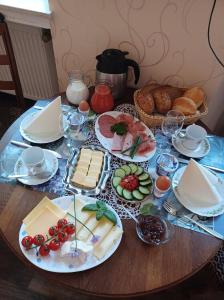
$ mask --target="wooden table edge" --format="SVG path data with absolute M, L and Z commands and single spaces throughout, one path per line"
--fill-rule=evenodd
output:
M 64 283 L 63 284 L 59 281 L 57 281 L 57 285 L 63 287 L 69 288 L 72 291 L 76 291 L 82 294 L 93 296 L 111 298 L 128 298 L 133 297 L 144 296 L 162 291 L 163 291 L 177 285 L 178 284 L 183 282 L 197 273 L 206 265 L 210 262 L 211 258 L 215 256 L 215 255 L 222 245 L 222 241 L 220 239 L 220 245 L 218 245 L 216 250 L 209 257 L 206 261 L 192 272 L 184 277 L 171 283 L 158 288 L 153 289 L 146 292 L 139 292 L 132 294 L 107 294 L 103 293 L 103 294 L 91 292 L 86 291 L 86 290 L 73 287 Z M 52 279 L 50 274 L 55 272 L 49 272 L 37 267 L 30 262 L 23 256 L 22 252 L 21 251 L 21 256 L 17 253 L 15 249 L 10 245 L 4 235 L 0 227 L 0 235 L 3 240 L 12 253 L 26 266 L 33 271 L 41 274 L 41 273 L 52 282 L 54 282 L 54 280 Z M 201 234 L 203 233 L 193 232 L 196 234 Z M 216 239 L 215 236 L 214 239 Z

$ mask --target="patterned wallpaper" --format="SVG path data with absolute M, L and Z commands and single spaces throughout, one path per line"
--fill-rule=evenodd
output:
M 207 30 L 210 12 L 213 4 L 213 0 L 51 0 L 50 4 L 53 12 L 52 27 L 53 42 L 60 90 L 65 90 L 68 82 L 68 72 L 75 68 L 79 68 L 94 82 L 95 77 L 96 55 L 101 53 L 105 48 L 116 48 L 129 51 L 129 57 L 137 61 L 141 68 L 141 75 L 138 87 L 143 86 L 146 82 L 156 81 L 162 84 L 169 84 L 188 87 L 198 85 L 203 87 L 207 94 L 209 105 L 209 115 L 203 121 L 213 129 L 221 118 L 224 111 L 224 70 L 215 59 L 208 45 L 207 38 Z M 220 59 L 224 61 L 224 1 L 218 0 L 214 13 L 211 26 L 211 41 Z M 129 85 L 133 85 L 133 75 L 130 71 L 129 78 Z

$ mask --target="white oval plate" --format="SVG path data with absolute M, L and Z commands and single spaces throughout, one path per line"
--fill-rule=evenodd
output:
M 23 223 L 20 228 L 19 235 L 19 242 L 20 248 L 25 257 L 33 264 L 38 267 L 44 270 L 52 272 L 63 273 L 71 273 L 78 272 L 90 269 L 95 267 L 101 264 L 105 261 L 110 258 L 117 249 L 121 241 L 122 236 L 117 240 L 115 242 L 111 248 L 103 258 L 99 260 L 93 256 L 90 256 L 84 264 L 78 267 L 74 266 L 71 257 L 60 257 L 60 251 L 51 251 L 49 256 L 45 257 L 37 256 L 35 250 L 26 251 L 21 244 L 21 240 L 28 234 L 24 231 L 25 227 Z M 59 198 L 53 199 L 53 203 L 57 205 L 64 210 L 67 210 L 73 200 L 73 196 L 64 196 Z M 117 218 L 117 225 L 123 229 L 122 223 L 119 216 L 113 208 L 107 205 L 114 213 Z M 79 195 L 79 197 L 86 201 L 88 203 L 95 203 L 96 199 L 84 196 Z
M 123 114 L 122 112 L 115 111 L 111 111 L 100 115 L 97 119 L 95 125 L 95 131 L 97 138 L 103 147 L 109 151 L 110 153 L 119 158 L 126 161 L 135 162 L 144 162 L 152 158 L 156 152 L 156 148 L 155 146 L 154 150 L 143 156 L 136 155 L 133 159 L 131 157 L 124 155 L 120 153 L 112 152 L 111 150 L 113 138 L 107 138 L 105 137 L 100 133 L 98 121 L 99 117 L 105 114 L 105 115 L 109 115 L 116 118 L 118 115 Z M 145 124 L 141 122 L 145 127 L 145 131 L 148 136 L 151 136 L 154 140 L 155 138 L 152 132 Z M 140 120 L 134 117 L 135 122 Z M 125 113 L 124 113 L 124 114 L 129 115 Z
M 54 136 L 44 137 L 39 137 L 29 134 L 25 131 L 24 130 L 24 126 L 37 112 L 33 112 L 25 117 L 22 121 L 20 125 L 20 132 L 23 138 L 30 142 L 38 144 L 42 144 L 49 143 L 53 142 L 63 137 L 64 135 L 64 131 L 66 130 L 67 126 L 66 116 L 63 115 L 63 130 L 58 134 Z
M 209 153 L 210 149 L 210 145 L 208 139 L 204 139 L 198 147 L 194 150 L 190 150 L 185 147 L 184 146 L 182 142 L 184 138 L 178 138 L 172 137 L 172 144 L 177 151 L 182 154 L 188 157 L 195 158 L 201 158 L 205 156 Z
M 44 179 L 40 179 L 33 177 L 17 178 L 17 180 L 24 184 L 29 185 L 37 185 L 42 184 L 50 180 L 56 173 L 58 169 L 58 160 L 55 155 L 46 149 L 43 149 L 45 158 L 46 167 L 46 171 L 52 172 L 51 173 L 48 177 Z M 27 170 L 22 161 L 21 158 L 19 158 L 16 163 L 14 169 L 14 173 L 15 175 L 20 174 L 27 174 Z
M 177 170 L 173 177 L 172 181 L 172 185 L 173 191 L 176 197 L 183 206 L 192 212 L 201 216 L 210 217 L 214 217 L 220 215 L 224 213 L 224 201 L 215 205 L 211 206 L 209 206 L 205 204 L 205 206 L 199 206 L 191 202 L 190 199 L 186 199 L 185 197 L 181 196 L 179 192 L 177 187 L 182 175 L 184 171 L 187 166 L 185 166 Z M 224 185 L 224 181 L 220 180 L 220 184 Z

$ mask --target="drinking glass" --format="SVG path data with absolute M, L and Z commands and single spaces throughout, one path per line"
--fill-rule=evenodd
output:
M 75 148 L 80 146 L 87 138 L 88 133 L 84 124 L 86 120 L 85 116 L 82 113 L 74 112 L 70 114 L 69 114 L 67 119 L 68 123 L 68 126 L 64 134 L 65 139 L 63 152 L 66 156 L 70 156 L 72 154 L 72 150 Z
M 184 123 L 184 115 L 180 112 L 173 110 L 170 111 L 169 110 L 166 116 L 163 120 L 161 128 L 163 133 L 167 138 L 167 142 L 169 146 L 170 145 L 172 144 L 172 137 L 176 137 L 178 135 L 182 128 Z

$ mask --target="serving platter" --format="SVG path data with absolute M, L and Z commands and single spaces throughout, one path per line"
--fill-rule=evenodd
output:
M 121 241 L 122 236 L 115 241 L 110 249 L 105 256 L 98 260 L 97 258 L 92 255 L 89 256 L 87 260 L 83 265 L 79 266 L 75 266 L 73 262 L 73 257 L 60 257 L 60 251 L 51 251 L 49 255 L 45 257 L 37 256 L 35 248 L 28 251 L 21 245 L 22 238 L 27 235 L 24 224 L 22 224 L 20 228 L 19 235 L 19 242 L 20 248 L 24 256 L 34 265 L 42 269 L 50 272 L 65 273 L 71 273 L 78 272 L 90 269 L 95 267 L 101 264 L 105 261 L 110 258 L 117 249 Z M 52 200 L 52 202 L 58 206 L 65 211 L 69 208 L 70 205 L 74 198 L 74 196 L 64 196 Z M 107 204 L 106 204 L 109 209 L 116 215 L 117 221 L 117 226 L 123 229 L 122 223 L 119 216 L 113 208 Z M 84 196 L 79 196 L 79 198 L 83 200 L 87 203 L 95 203 L 97 199 L 92 198 Z
M 79 194 L 87 196 L 95 196 L 101 193 L 101 191 L 105 189 L 106 183 L 110 175 L 111 168 L 110 164 L 111 158 L 111 156 L 108 151 L 101 147 L 96 145 L 91 145 L 87 146 L 82 146 L 82 149 L 85 149 L 97 150 L 103 152 L 104 154 L 103 164 L 100 178 L 99 179 L 97 185 L 94 189 L 87 189 L 75 186 L 72 182 L 71 179 L 73 175 L 75 167 L 77 163 L 81 150 L 81 149 L 77 148 L 75 148 L 73 153 L 71 157 L 69 158 L 67 162 L 65 175 L 63 179 L 63 183 L 65 184 L 65 190 L 74 194 Z
M 64 136 L 64 133 L 68 126 L 67 120 L 65 115 L 62 115 L 62 125 L 61 132 L 53 136 L 48 136 L 44 137 L 36 136 L 32 134 L 27 133 L 24 129 L 24 127 L 34 116 L 34 115 L 38 113 L 39 112 L 33 112 L 25 117 L 22 121 L 20 125 L 20 133 L 24 139 L 28 141 L 33 143 L 40 144 L 50 143 L 56 141 Z
M 198 206 L 198 204 L 193 202 L 189 199 L 180 194 L 178 190 L 178 185 L 183 174 L 187 166 L 185 166 L 177 170 L 172 179 L 172 185 L 173 191 L 176 197 L 181 204 L 190 211 L 198 215 L 206 217 L 213 217 L 218 216 L 224 213 L 224 201 L 221 202 L 215 205 L 209 205 L 205 203 L 203 206 Z M 221 189 L 222 188 L 224 194 L 224 181 L 219 178 L 220 188 Z M 217 176 L 215 173 L 214 174 Z
M 103 115 L 107 115 L 111 116 L 115 118 L 121 114 L 128 115 L 130 115 L 129 114 L 117 111 L 111 111 L 102 114 L 98 117 L 95 123 L 95 133 L 98 139 L 102 146 L 106 149 L 112 154 L 120 159 L 132 162 L 144 162 L 150 159 L 155 155 L 156 151 L 156 147 L 151 151 L 145 155 L 139 156 L 141 155 L 135 155 L 132 159 L 130 156 L 115 152 L 111 150 L 112 146 L 113 139 L 111 138 L 107 138 L 102 135 L 100 131 L 98 120 Z M 155 138 L 151 130 L 143 123 L 138 119 L 135 117 L 133 117 L 135 122 L 136 121 L 140 121 L 141 123 L 145 128 L 145 133 L 149 136 L 154 140 L 155 140 Z

